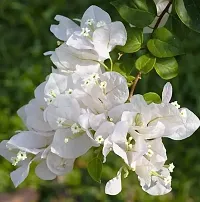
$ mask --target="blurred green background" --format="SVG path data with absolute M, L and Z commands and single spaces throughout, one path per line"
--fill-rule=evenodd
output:
M 108 11 L 113 20 L 121 19 L 114 8 L 110 5 L 108 0 L 36 0 L 32 1 L 24 0 L 1 0 L 0 3 L 0 125 L 0 140 L 7 139 L 13 135 L 16 130 L 23 129 L 22 121 L 16 115 L 17 109 L 28 102 L 33 96 L 33 92 L 36 86 L 43 81 L 50 72 L 52 63 L 48 57 L 43 56 L 43 53 L 49 50 L 54 50 L 56 46 L 56 40 L 49 30 L 50 25 L 54 23 L 53 19 L 56 14 L 60 14 L 72 18 L 80 18 L 83 13 L 90 5 L 95 4 Z M 90 201 L 109 202 L 118 202 L 122 201 L 131 202 L 200 202 L 200 140 L 199 136 L 200 131 L 197 131 L 193 136 L 183 141 L 178 142 L 166 139 L 164 141 L 168 152 L 169 162 L 174 162 L 176 168 L 173 174 L 173 192 L 165 196 L 155 197 L 150 196 L 142 191 L 135 175 L 130 175 L 128 179 L 123 180 L 123 192 L 117 196 L 110 197 L 104 194 L 104 188 L 105 182 L 115 175 L 119 167 L 118 162 L 115 158 L 111 156 L 108 164 L 105 165 L 103 171 L 102 184 L 95 183 L 90 177 L 86 171 L 88 155 L 77 161 L 73 172 L 67 176 L 59 178 L 55 181 L 51 182 L 46 182 L 38 179 L 34 174 L 34 168 L 28 178 L 17 190 L 29 187 L 35 189 L 39 194 L 40 197 L 39 202 L 86 202 Z M 182 106 L 186 106 L 200 116 L 200 35 L 190 31 L 177 20 L 174 23 L 168 22 L 168 28 L 172 29 L 180 38 L 183 41 L 187 54 L 178 58 L 180 66 L 179 76 L 171 81 L 173 85 L 174 89 L 173 99 L 178 101 Z M 165 82 L 153 72 L 146 76 L 142 79 L 137 87 L 137 92 L 143 93 L 154 91 L 160 94 L 163 86 Z M 0 193 L 10 192 L 14 193 L 16 190 L 9 179 L 9 173 L 15 168 L 2 158 L 0 158 Z

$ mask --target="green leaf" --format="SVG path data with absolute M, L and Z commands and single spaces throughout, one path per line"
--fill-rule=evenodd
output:
M 94 180 L 100 183 L 101 183 L 102 167 L 102 163 L 100 159 L 98 158 L 94 158 L 93 160 L 88 163 L 88 172 L 93 179 Z
M 191 29 L 197 32 L 200 32 L 200 1 L 198 0 L 175 0 L 175 9 L 177 14 L 183 23 Z
M 179 39 L 168 30 L 167 29 L 163 27 L 163 28 L 158 29 L 154 32 L 153 37 L 153 39 L 149 40 L 147 44 L 147 46 L 150 52 L 155 56 L 161 58 L 171 57 L 179 55 L 184 54 L 183 48 L 181 43 Z
M 142 29 L 134 28 L 129 27 L 128 29 L 127 27 L 127 41 L 125 45 L 125 46 L 121 47 L 123 46 L 118 46 L 118 48 L 119 50 L 124 52 L 126 53 L 130 53 L 137 52 L 141 48 L 143 41 L 143 34 Z
M 157 93 L 151 92 L 144 94 L 143 96 L 145 100 L 147 103 L 147 104 L 151 104 L 153 102 L 159 104 L 162 102 L 160 97 Z
M 142 28 L 147 26 L 151 24 L 155 18 L 157 14 L 156 6 L 153 0 L 133 0 L 127 1 L 117 0 L 110 3 L 118 10 L 118 11 L 122 18 L 129 23 L 138 27 Z
M 155 69 L 159 76 L 164 79 L 167 80 L 171 79 L 177 76 L 178 74 L 178 64 L 175 58 L 173 56 L 172 58 L 158 59 L 157 60 L 155 65 Z
M 143 73 L 144 74 L 146 74 L 152 70 L 156 62 L 156 58 L 150 55 L 151 54 L 148 54 L 144 55 L 140 57 L 137 59 L 135 64 L 137 69 Z
M 162 28 L 156 30 L 153 35 L 153 39 L 150 39 L 147 44 L 147 46 L 150 52 L 157 57 L 162 58 L 171 57 L 184 54 L 183 48 L 181 43 L 179 39 L 168 30 L 166 28 L 162 27 Z

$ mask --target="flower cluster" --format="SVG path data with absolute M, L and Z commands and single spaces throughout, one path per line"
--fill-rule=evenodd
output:
M 80 27 L 69 19 L 62 16 L 56 16 L 55 20 L 59 21 L 59 25 L 52 25 L 51 30 L 56 37 L 63 42 L 55 50 L 47 53 L 56 67 L 43 83 L 38 86 L 34 92 L 35 98 L 17 111 L 28 130 L 19 132 L 10 139 L 0 142 L 0 154 L 18 168 L 10 174 L 15 187 L 23 182 L 28 175 L 31 162 L 38 162 L 35 172 L 38 177 L 44 180 L 54 180 L 57 176 L 66 174 L 72 171 L 75 159 L 81 156 L 93 147 L 97 148 L 101 151 L 104 164 L 111 151 L 124 161 L 120 166 L 116 177 L 107 182 L 105 189 L 106 194 L 115 195 L 121 191 L 121 177 L 127 178 L 130 172 L 136 172 L 143 190 L 152 195 L 160 195 L 168 193 L 171 189 L 171 182 L 172 178 L 170 174 L 174 168 L 173 163 L 166 164 L 167 157 L 165 148 L 161 138 L 166 137 L 176 140 L 181 140 L 190 136 L 198 129 L 200 122 L 196 115 L 186 108 L 180 108 L 177 102 L 170 103 L 172 92 L 171 84 L 167 83 L 164 87 L 162 97 L 162 103 L 158 104 L 153 103 L 147 104 L 142 95 L 134 95 L 128 101 L 129 93 L 126 79 L 120 74 L 109 69 L 104 63 L 105 59 L 110 59 L 110 52 L 117 45 L 125 45 L 127 38 L 125 27 L 121 22 L 111 22 L 110 16 L 103 10 L 95 6 L 90 6 L 82 17 Z

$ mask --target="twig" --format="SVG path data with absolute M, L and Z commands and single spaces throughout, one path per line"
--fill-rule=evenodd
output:
M 155 30 L 156 29 L 157 29 L 161 21 L 164 16 L 168 11 L 172 3 L 172 1 L 170 1 L 167 5 L 166 7 L 161 14 L 158 19 L 158 20 L 153 28 L 153 33 Z
M 158 28 L 161 21 L 164 16 L 168 11 L 172 3 L 172 0 L 169 1 L 169 2 L 159 17 L 158 20 L 153 28 L 152 28 L 153 30 L 152 35 L 154 31 Z M 128 100 L 130 101 L 130 100 L 133 95 L 137 84 L 139 80 L 140 78 L 141 80 L 141 72 L 139 72 L 134 81 L 131 87 L 131 90 L 130 91 Z
M 136 86 L 138 82 L 141 78 L 141 72 L 139 72 L 136 77 L 131 87 L 131 90 L 130 91 L 128 100 L 130 101 L 130 100 L 134 93 Z

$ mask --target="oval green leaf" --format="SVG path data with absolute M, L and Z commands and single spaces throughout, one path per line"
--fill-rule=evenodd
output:
M 191 29 L 195 31 L 200 33 L 200 1 L 198 0 L 175 0 L 175 9 L 177 14 L 182 22 Z
M 93 160 L 88 163 L 88 168 L 87 166 L 88 172 L 92 178 L 94 180 L 100 183 L 101 183 L 102 167 L 102 163 L 100 159 L 98 158 L 94 158 Z
M 148 105 L 149 104 L 153 103 L 160 104 L 162 102 L 160 97 L 157 93 L 151 92 L 147 93 L 143 95 L 144 98 Z
M 165 28 L 160 28 L 156 30 L 153 35 L 153 39 L 149 40 L 147 44 L 147 46 L 150 52 L 155 56 L 160 58 L 173 57 L 175 56 L 184 54 L 183 48 L 180 40 L 168 30 Z
M 126 53 L 130 53 L 137 52 L 141 48 L 143 41 L 143 34 L 142 29 L 130 27 L 127 30 L 127 41 L 125 45 L 126 46 L 118 46 L 118 49 L 123 52 Z
M 167 80 L 171 79 L 177 76 L 178 74 L 178 64 L 175 58 L 173 56 L 173 58 L 157 59 L 155 66 L 155 69 L 159 76 L 164 79 Z
M 132 0 L 127 3 L 120 0 L 117 0 L 110 3 L 117 9 L 117 10 L 123 19 L 129 23 L 138 27 L 142 28 L 147 26 L 151 24 L 155 18 L 157 13 L 156 8 L 156 6 L 153 0 Z
M 148 54 L 144 55 L 140 57 L 137 59 L 135 64 L 137 69 L 144 74 L 146 74 L 150 72 L 153 68 L 156 62 L 156 58 L 150 55 L 151 54 Z

